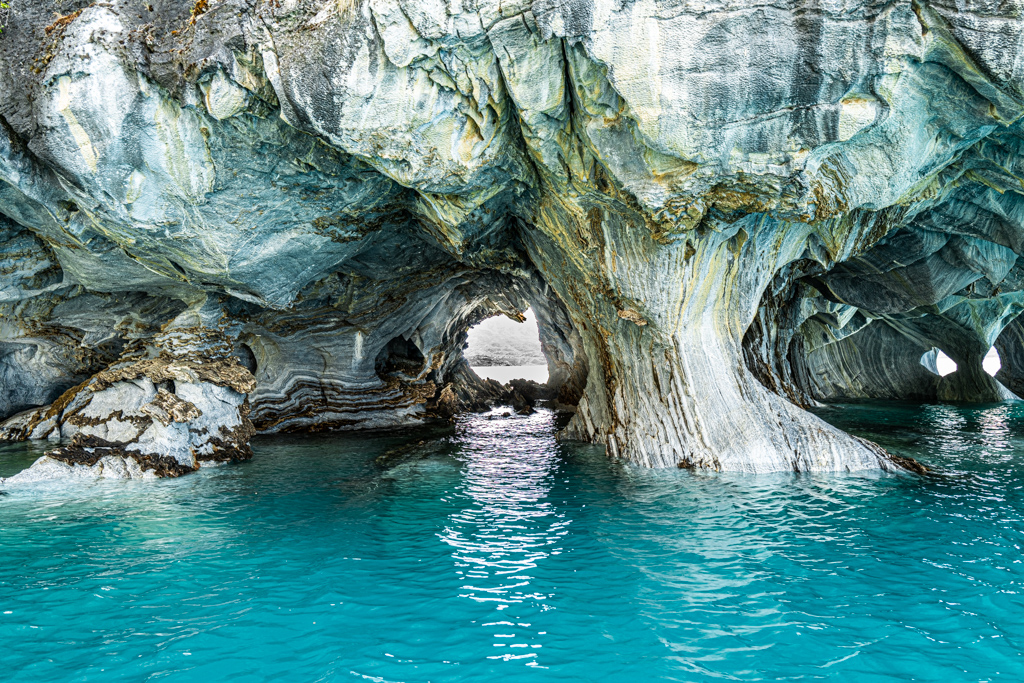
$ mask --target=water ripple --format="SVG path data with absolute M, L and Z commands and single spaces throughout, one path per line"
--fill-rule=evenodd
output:
M 741 476 L 641 470 L 610 463 L 599 448 L 555 442 L 556 420 L 550 413 L 502 418 L 498 413 L 466 417 L 450 432 L 290 437 L 258 440 L 254 461 L 175 480 L 11 489 L 0 500 L 0 670 L 9 681 L 426 681 L 487 680 L 532 681 L 1020 680 L 1024 671 L 1024 499 L 1024 408 L 1010 404 L 977 408 L 867 404 L 828 409 L 826 419 L 934 466 L 937 474 L 922 478 L 878 474 Z M 0 446 L 0 477 L 18 470 L 39 455 L 37 446 Z

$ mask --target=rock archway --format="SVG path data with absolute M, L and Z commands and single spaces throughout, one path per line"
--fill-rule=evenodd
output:
M 1001 401 L 1018 385 L 1016 318 L 1024 306 L 1021 164 L 1024 81 L 1015 69 L 1024 35 L 1014 11 L 951 10 L 914 1 L 844 9 L 782 5 L 766 10 L 735 1 L 713 11 L 631 2 L 606 8 L 584 2 L 436 7 L 425 2 L 211 1 L 191 9 L 179 3 L 75 5 L 75 12 L 51 21 L 67 4 L 46 0 L 15 14 L 0 44 L 0 308 L 1 433 L 10 438 L 68 438 L 55 463 L 127 463 L 175 474 L 209 459 L 247 457 L 251 432 L 402 426 L 467 408 L 477 390 L 462 356 L 466 328 L 486 316 L 536 310 L 554 391 L 578 409 L 564 436 L 606 443 L 610 454 L 643 465 L 749 471 L 842 470 L 901 466 L 877 447 L 845 434 L 803 410 L 815 401 L 860 397 Z M 919 364 L 922 352 L 941 347 L 962 367 L 939 381 Z M 1006 360 L 999 380 L 980 373 L 980 355 L 995 343 Z

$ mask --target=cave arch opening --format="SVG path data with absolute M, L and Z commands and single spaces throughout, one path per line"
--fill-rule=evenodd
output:
M 956 371 L 958 366 L 955 361 L 937 347 L 933 347 L 922 355 L 920 361 L 921 365 L 934 374 L 941 376 L 945 376 Z
M 986 373 L 994 377 L 999 371 L 1002 365 L 1000 356 L 996 348 L 993 345 L 989 350 L 983 360 L 983 367 Z
M 923 354 L 920 361 L 923 366 L 931 372 L 940 376 L 946 376 L 956 371 L 958 367 L 957 363 L 940 349 L 934 347 Z M 984 356 L 982 364 L 985 372 L 991 376 L 995 376 L 1001 370 L 1001 359 L 997 350 L 993 345 Z
M 542 348 L 536 316 L 532 309 L 526 309 L 522 322 L 500 315 L 488 318 L 470 328 L 468 332 L 468 343 L 464 355 L 469 364 L 481 378 L 494 379 L 503 384 L 515 379 L 533 380 L 541 384 L 548 382 L 548 363 Z

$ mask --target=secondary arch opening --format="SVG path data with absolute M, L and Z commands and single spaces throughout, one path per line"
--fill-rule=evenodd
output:
M 920 363 L 930 371 L 941 376 L 949 375 L 957 370 L 957 363 L 938 348 L 933 348 L 923 354 Z M 995 376 L 1001 368 L 1001 362 L 998 352 L 995 347 L 991 347 L 983 360 L 983 368 L 988 375 Z
M 532 310 L 527 308 L 522 323 L 503 316 L 488 318 L 470 329 L 468 333 L 468 344 L 464 356 L 478 376 L 505 384 L 514 379 L 527 379 L 543 384 L 548 381 L 548 365 L 541 346 L 536 318 Z
M 1001 359 L 994 345 L 987 353 L 983 360 L 983 367 L 989 375 L 994 376 L 998 373 L 1001 368 Z
M 940 376 L 945 376 L 956 371 L 958 365 L 952 359 L 938 348 L 934 347 L 923 354 L 920 360 L 921 365 L 931 372 Z

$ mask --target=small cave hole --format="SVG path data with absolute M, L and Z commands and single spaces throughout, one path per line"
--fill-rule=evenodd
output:
M 983 368 L 989 375 L 994 376 L 998 373 L 1001 368 L 1001 359 L 995 347 L 989 348 L 989 350 L 983 360 Z
M 470 329 L 468 333 L 468 346 L 464 354 L 470 365 L 480 377 L 496 380 L 504 384 L 513 379 L 527 379 L 543 384 L 548 381 L 548 365 L 541 346 L 536 318 L 532 310 L 527 308 L 524 322 L 520 323 L 504 316 L 498 316 L 487 319 Z
M 414 342 L 404 337 L 400 336 L 391 340 L 381 351 L 376 358 L 375 369 L 378 376 L 384 378 L 397 375 L 416 376 L 423 368 L 426 360 L 423 354 Z
M 236 357 L 238 358 L 240 365 L 246 368 L 249 372 L 255 376 L 258 366 L 256 357 L 250 346 L 244 343 L 241 343 L 236 350 Z

